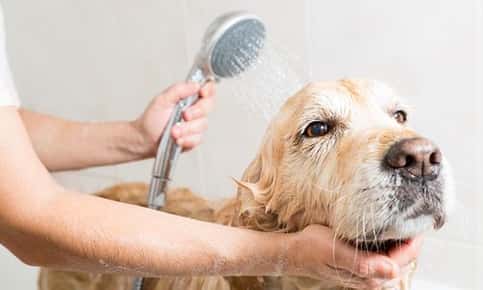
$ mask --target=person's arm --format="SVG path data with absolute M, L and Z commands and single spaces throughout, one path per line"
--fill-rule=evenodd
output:
M 27 264 L 79 271 L 104 272 L 113 272 L 146 276 L 175 275 L 267 275 L 284 274 L 308 276 L 322 279 L 332 279 L 345 275 L 359 285 L 370 283 L 377 277 L 389 279 L 397 276 L 398 266 L 387 256 L 359 253 L 348 246 L 335 240 L 330 230 L 320 226 L 312 226 L 299 233 L 290 234 L 264 233 L 203 222 L 90 196 L 67 191 L 56 184 L 35 153 L 17 110 L 11 107 L 0 109 L 0 160 L 0 242 Z M 412 246 L 401 261 L 416 257 L 417 247 Z
M 68 192 L 57 185 L 38 159 L 29 142 L 27 134 L 15 109 L 0 108 L 0 132 L 2 136 L 0 146 L 1 163 L 0 170 L 0 241 L 26 263 L 65 269 L 105 272 L 120 272 L 130 274 L 157 275 L 177 275 L 193 273 L 208 273 L 216 269 L 227 274 L 243 268 L 240 257 L 235 257 L 236 253 L 256 251 L 250 240 L 258 241 L 257 251 L 263 251 L 268 259 L 275 263 L 276 254 L 272 243 L 282 240 L 260 233 L 247 231 L 201 222 L 91 196 Z M 261 272 L 270 272 L 274 267 L 267 264 L 253 267 Z M 218 269 L 214 266 L 222 261 L 226 264 Z
M 180 98 L 195 94 L 199 91 L 199 86 L 193 83 L 180 83 L 169 88 L 153 100 L 146 110 L 137 120 L 131 121 L 107 122 L 81 122 L 71 121 L 23 109 L 20 110 L 20 114 L 29 134 L 36 152 L 43 164 L 51 171 L 78 169 L 95 166 L 107 165 L 143 159 L 154 156 L 158 139 L 175 104 Z M 172 132 L 185 149 L 190 149 L 198 144 L 201 138 L 201 132 L 206 129 L 206 114 L 211 109 L 213 102 L 213 84 L 209 84 L 200 91 L 201 99 L 183 115 L 186 121 L 177 127 Z

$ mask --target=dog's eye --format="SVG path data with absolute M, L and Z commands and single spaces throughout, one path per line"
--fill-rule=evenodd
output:
M 393 117 L 397 122 L 402 124 L 406 122 L 407 120 L 407 114 L 406 112 L 402 110 L 399 110 L 393 113 Z
M 330 129 L 330 127 L 328 123 L 320 121 L 316 121 L 309 124 L 309 126 L 305 129 L 304 134 L 304 136 L 312 138 L 313 137 L 320 137 L 328 133 Z

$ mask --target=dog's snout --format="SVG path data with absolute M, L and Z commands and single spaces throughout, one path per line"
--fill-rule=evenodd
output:
M 442 154 L 438 147 L 428 139 L 422 138 L 410 138 L 401 140 L 394 144 L 389 150 L 386 156 L 385 161 L 390 168 L 397 169 L 401 169 L 403 173 L 409 173 L 409 177 L 422 177 L 430 179 L 436 178 L 439 174 L 441 164 Z

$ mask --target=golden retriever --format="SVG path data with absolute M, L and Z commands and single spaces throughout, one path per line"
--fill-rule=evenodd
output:
M 362 250 L 385 250 L 433 228 L 438 229 L 444 224 L 452 199 L 452 187 L 449 167 L 440 150 L 430 141 L 424 138 L 408 127 L 406 107 L 388 86 L 376 81 L 354 80 L 311 83 L 286 101 L 279 112 L 270 123 L 258 154 L 245 171 L 241 180 L 237 182 L 237 195 L 216 211 L 206 200 L 196 196 L 187 189 L 176 189 L 168 193 L 165 211 L 202 220 L 263 231 L 292 232 L 301 230 L 309 224 L 320 224 L 330 226 L 339 238 L 345 240 Z M 281 289 L 285 290 L 328 289 L 323 281 L 298 277 L 166 277 L 148 280 L 144 289 L 192 289 L 238 290 L 247 289 Z M 39 280 L 39 290 L 130 290 L 132 278 L 124 276 L 66 272 L 42 269 Z M 98 193 L 101 197 L 146 206 L 146 184 L 123 184 Z M 408 289 L 408 277 L 404 277 L 400 284 L 400 289 Z

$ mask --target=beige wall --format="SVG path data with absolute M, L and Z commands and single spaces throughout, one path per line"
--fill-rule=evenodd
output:
M 458 206 L 449 224 L 443 231 L 428 238 L 423 255 L 418 279 L 466 289 L 483 289 L 482 278 L 483 243 L 481 178 L 482 110 L 482 8 L 479 0 L 451 1 L 352 1 L 261 1 L 219 0 L 205 1 L 183 0 L 178 1 L 50 0 L 39 1 L 17 0 L 3 0 L 8 34 L 8 45 L 12 68 L 21 98 L 26 107 L 66 117 L 84 120 L 110 120 L 135 118 L 152 96 L 171 83 L 184 78 L 205 27 L 217 15 L 228 10 L 243 9 L 258 13 L 268 25 L 269 35 L 274 43 L 297 57 L 296 66 L 314 80 L 352 76 L 381 79 L 394 85 L 416 108 L 412 121 L 414 126 L 438 142 L 452 162 L 457 180 Z M 232 94 L 234 83 L 226 82 L 219 87 L 217 108 L 210 118 L 210 128 L 200 149 L 182 157 L 177 169 L 176 183 L 189 186 L 208 197 L 230 196 L 234 191 L 229 176 L 239 176 L 254 154 L 266 123 L 262 116 L 248 112 Z M 89 192 L 120 181 L 139 180 L 148 181 L 152 162 L 145 161 L 132 164 L 61 174 L 57 177 L 66 186 Z M 14 289 L 34 289 L 36 270 L 22 266 L 4 250 L 0 255 L 0 275 L 3 287 Z

